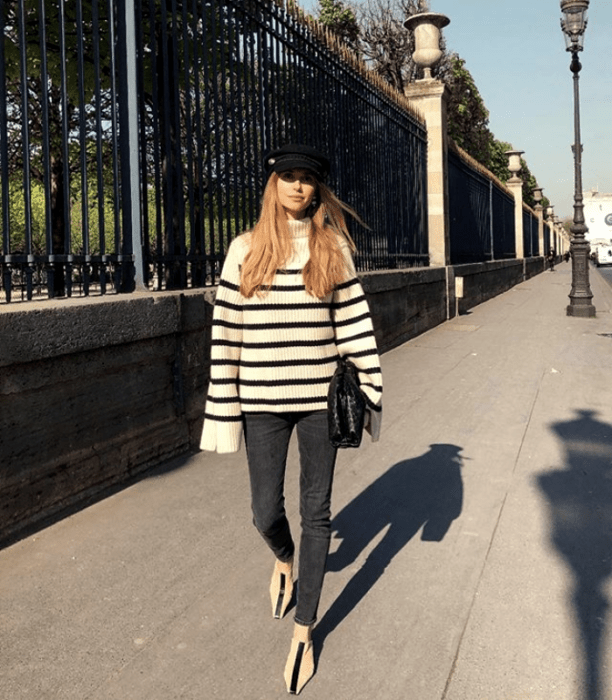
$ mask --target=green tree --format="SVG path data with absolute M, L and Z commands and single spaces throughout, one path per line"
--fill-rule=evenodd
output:
M 339 0 L 319 0 L 317 19 L 338 36 L 383 79 L 400 91 L 409 83 L 416 79 L 418 70 L 412 59 L 414 48 L 414 39 L 411 33 L 406 31 L 404 24 L 406 17 L 428 10 L 428 3 L 424 0 L 365 0 L 359 3 Z
M 162 216 L 157 218 L 154 249 L 163 258 L 177 260 L 188 252 L 198 255 L 222 253 L 227 240 L 253 222 L 238 221 L 236 194 L 241 189 L 256 209 L 257 174 L 244 163 L 239 163 L 233 155 L 239 148 L 241 127 L 261 111 L 269 93 L 254 82 L 266 63 L 268 80 L 272 81 L 272 73 L 289 69 L 276 61 L 270 45 L 261 41 L 260 4 L 247 0 L 239 5 L 227 3 L 203 3 L 197 13 L 191 0 L 156 0 L 152 17 L 148 12 L 141 18 L 139 30 L 144 51 L 141 66 L 148 169 L 146 176 L 159 197 Z M 165 283 L 168 288 L 185 286 L 186 263 L 165 266 Z M 195 285 L 203 283 L 207 271 L 202 267 L 191 272 Z M 286 96 L 275 94 L 275 101 L 280 105 Z
M 110 124 L 108 96 L 110 53 L 108 49 L 108 33 L 100 37 L 100 70 L 97 74 L 100 87 L 100 102 L 96 106 L 92 102 L 96 77 L 92 58 L 97 50 L 93 38 L 93 1 L 85 0 L 81 3 L 62 3 L 65 14 L 64 56 L 61 52 L 60 3 L 44 0 L 44 24 L 37 0 L 25 0 L 23 16 L 24 33 L 19 32 L 21 20 L 18 1 L 4 0 L 3 7 L 6 76 L 8 149 L 8 170 L 10 178 L 25 167 L 21 125 L 27 120 L 31 153 L 27 154 L 32 184 L 32 207 L 34 203 L 35 184 L 44 185 L 46 172 L 49 176 L 49 217 L 45 216 L 42 223 L 43 231 L 50 227 L 53 254 L 65 254 L 66 231 L 70 223 L 70 201 L 74 194 L 71 182 L 77 173 L 81 178 L 92 176 L 95 169 L 95 156 L 90 167 L 84 169 L 76 144 L 80 133 L 83 150 L 88 148 L 95 129 L 96 108 L 100 117 L 100 124 Z M 54 278 L 56 295 L 64 292 L 63 266 L 58 264 Z M 102 27 L 108 27 L 105 3 L 95 4 Z M 63 133 L 68 134 L 70 141 L 68 153 L 75 157 L 64 158 Z M 101 154 L 110 180 L 110 149 Z M 43 118 L 45 111 L 48 115 L 49 139 L 45 144 Z M 81 45 L 74 27 L 78 24 L 84 28 Z M 21 56 L 24 51 L 26 56 L 26 75 L 22 77 Z M 27 92 L 27 116 L 22 86 L 23 79 Z M 23 229 L 12 229 L 25 240 Z M 43 30 L 45 43 L 42 49 Z
M 503 182 L 507 182 L 511 175 L 508 167 L 509 163 L 506 153 L 508 150 L 512 150 L 512 144 L 492 138 L 490 145 L 488 162 L 486 163 L 486 167 Z
M 360 31 L 355 12 L 341 0 L 319 0 L 318 16 L 318 20 L 357 53 L 359 53 L 359 39 Z
M 56 0 L 44 0 L 45 22 L 41 20 L 38 0 L 24 0 L 24 35 L 20 31 L 19 0 L 0 0 L 3 4 L 9 145 L 9 175 L 25 171 L 22 136 L 23 110 L 21 54 L 25 51 L 27 58 L 28 134 L 30 142 L 29 165 L 32 182 L 44 185 L 46 172 L 50 178 L 50 216 L 42 223 L 51 227 L 54 254 L 64 254 L 66 231 L 73 226 L 72 239 L 82 238 L 80 228 L 89 226 L 94 203 L 100 212 L 106 212 L 103 192 L 112 193 L 120 179 L 113 153 L 111 85 L 111 26 L 105 14 L 107 3 L 94 0 L 59 4 Z M 162 217 L 151 216 L 151 206 L 144 204 L 143 217 L 156 250 L 163 256 L 183 255 L 186 231 L 204 230 L 205 209 L 210 206 L 219 180 L 228 181 L 227 169 L 231 160 L 215 151 L 221 143 L 226 151 L 231 149 L 231 137 L 227 137 L 227 117 L 210 108 L 215 93 L 234 100 L 244 65 L 229 55 L 230 47 L 220 40 L 224 30 L 236 34 L 241 26 L 226 4 L 207 5 L 194 13 L 195 3 L 179 0 L 156 0 L 151 4 L 144 2 L 138 30 L 140 80 L 143 89 L 141 123 L 146 171 L 143 175 L 158 197 Z M 60 50 L 60 5 L 65 9 L 65 60 Z M 43 114 L 48 113 L 50 137 L 47 156 L 44 150 Z M 90 184 L 97 180 L 97 159 L 101 157 L 103 173 L 99 191 L 92 192 Z M 64 289 L 63 266 L 59 265 L 55 277 L 57 295 Z M 203 116 L 201 132 L 191 129 L 197 110 Z M 242 8 L 252 16 L 258 10 L 254 3 L 245 0 Z M 194 183 L 191 210 L 187 211 L 188 182 Z M 23 247 L 24 235 L 14 228 L 14 244 Z M 174 271 L 165 279 L 168 286 L 181 284 Z M 111 216 L 106 226 L 99 220 L 99 226 L 112 231 L 115 222 Z M 212 159 L 217 165 L 207 173 L 204 164 Z M 94 31 L 96 10 L 99 18 L 98 31 Z M 46 31 L 42 50 L 41 25 Z M 82 200 L 92 196 L 92 207 Z M 82 38 L 76 31 L 77 25 L 83 28 Z M 65 80 L 65 106 L 61 82 Z M 203 252 L 197 243 L 192 252 Z M 64 134 L 69 142 L 64 153 Z
M 450 137 L 462 148 L 482 164 L 504 183 L 512 176 L 508 167 L 507 151 L 513 148 L 511 144 L 497 139 L 489 128 L 489 112 L 471 74 L 465 66 L 465 61 L 454 53 L 449 60 L 450 70 L 445 77 L 450 95 L 448 103 L 448 128 Z M 530 170 L 525 160 L 521 158 L 521 170 L 518 175 L 523 181 L 523 201 L 533 208 L 536 204 L 532 190 L 537 186 L 536 179 Z M 543 200 L 543 206 L 547 205 Z
M 343 38 L 376 72 L 399 91 L 403 92 L 406 85 L 418 79 L 418 70 L 412 59 L 414 48 L 414 36 L 403 27 L 406 17 L 430 10 L 427 0 L 367 0 L 355 5 L 337 0 L 319 0 L 319 21 Z M 489 112 L 464 59 L 457 54 L 448 52 L 442 39 L 442 58 L 434 70 L 435 76 L 449 87 L 448 112 L 448 135 L 462 148 L 504 182 L 509 179 L 508 158 L 504 153 L 512 148 L 510 144 L 496 139 L 489 127 Z M 520 176 L 523 180 L 523 198 L 526 203 L 535 206 L 532 190 L 537 184 L 524 159 Z M 350 27 L 350 34 L 347 38 L 346 26 Z
M 489 121 L 489 113 L 470 73 L 465 66 L 465 61 L 454 53 L 450 58 L 450 70 L 445 81 L 449 89 L 448 110 L 448 133 L 455 143 L 484 165 L 488 167 L 490 160 L 493 136 L 488 127 Z

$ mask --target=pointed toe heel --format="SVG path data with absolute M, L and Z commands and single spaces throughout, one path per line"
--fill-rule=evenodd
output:
M 284 616 L 292 598 L 294 585 L 293 578 L 293 559 L 288 562 L 283 562 L 276 560 L 270 586 L 270 594 L 273 616 L 276 619 L 280 619 Z
M 312 677 L 315 671 L 313 643 L 310 638 L 310 628 L 306 627 L 301 631 L 297 631 L 292 640 L 290 651 L 286 663 L 284 676 L 288 693 L 294 695 L 299 694 L 303 688 Z M 296 625 L 296 630 L 302 626 Z

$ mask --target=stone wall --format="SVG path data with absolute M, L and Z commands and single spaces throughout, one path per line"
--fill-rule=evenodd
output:
M 47 517 L 125 482 L 152 466 L 189 449 L 200 421 L 208 375 L 208 341 L 212 310 L 213 292 L 194 292 L 104 297 L 99 299 L 53 301 L 6 308 L 0 315 L 0 400 L 2 407 L 0 414 L 0 540 L 43 517 Z
M 471 308 L 508 290 L 517 284 L 543 271 L 544 258 L 532 258 L 528 259 L 497 261 L 482 263 L 476 263 L 454 266 L 455 277 L 463 279 L 463 297 L 457 301 L 459 313 L 465 313 Z
M 7 542 L 25 531 L 125 484 L 158 463 L 198 447 L 209 367 L 208 353 L 214 289 L 53 301 L 5 306 L 0 314 L 0 542 Z M 367 273 L 361 277 L 368 298 L 380 349 L 385 352 L 445 321 L 455 314 L 455 275 L 463 277 L 464 295 L 458 304 L 460 312 L 500 293 L 522 280 L 525 273 L 523 260 L 497 263 Z
M 535 257 L 533 258 L 529 258 L 524 260 L 525 266 L 525 279 L 529 279 L 534 276 L 546 270 L 546 261 L 544 257 Z M 561 259 L 559 257 L 559 262 Z
M 367 296 L 374 324 L 379 350 L 385 352 L 447 320 L 447 280 L 448 268 L 424 268 L 420 269 L 376 272 L 361 275 L 362 285 Z

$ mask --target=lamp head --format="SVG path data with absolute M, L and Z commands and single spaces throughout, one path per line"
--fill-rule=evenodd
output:
M 561 10 L 563 14 L 561 21 L 561 25 L 564 35 L 566 43 L 566 50 L 575 52 L 583 50 L 584 36 L 587 24 L 587 12 L 589 4 L 589 0 L 561 0 Z

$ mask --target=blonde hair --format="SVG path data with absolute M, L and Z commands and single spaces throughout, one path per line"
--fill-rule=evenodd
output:
M 303 278 L 307 293 L 317 298 L 323 298 L 347 277 L 347 264 L 341 249 L 341 241 L 345 239 L 352 253 L 357 249 L 347 229 L 344 212 L 348 213 L 361 224 L 365 225 L 353 209 L 344 203 L 323 183 L 317 182 L 316 203 L 307 210 L 306 215 L 312 217 L 312 229 L 309 239 L 309 259 L 303 270 Z M 250 250 L 246 256 L 241 269 L 241 294 L 248 298 L 256 294 L 263 295 L 271 285 L 277 270 L 282 269 L 293 253 L 293 249 L 285 212 L 278 201 L 277 190 L 278 174 L 272 173 L 264 191 L 261 214 L 250 235 Z

